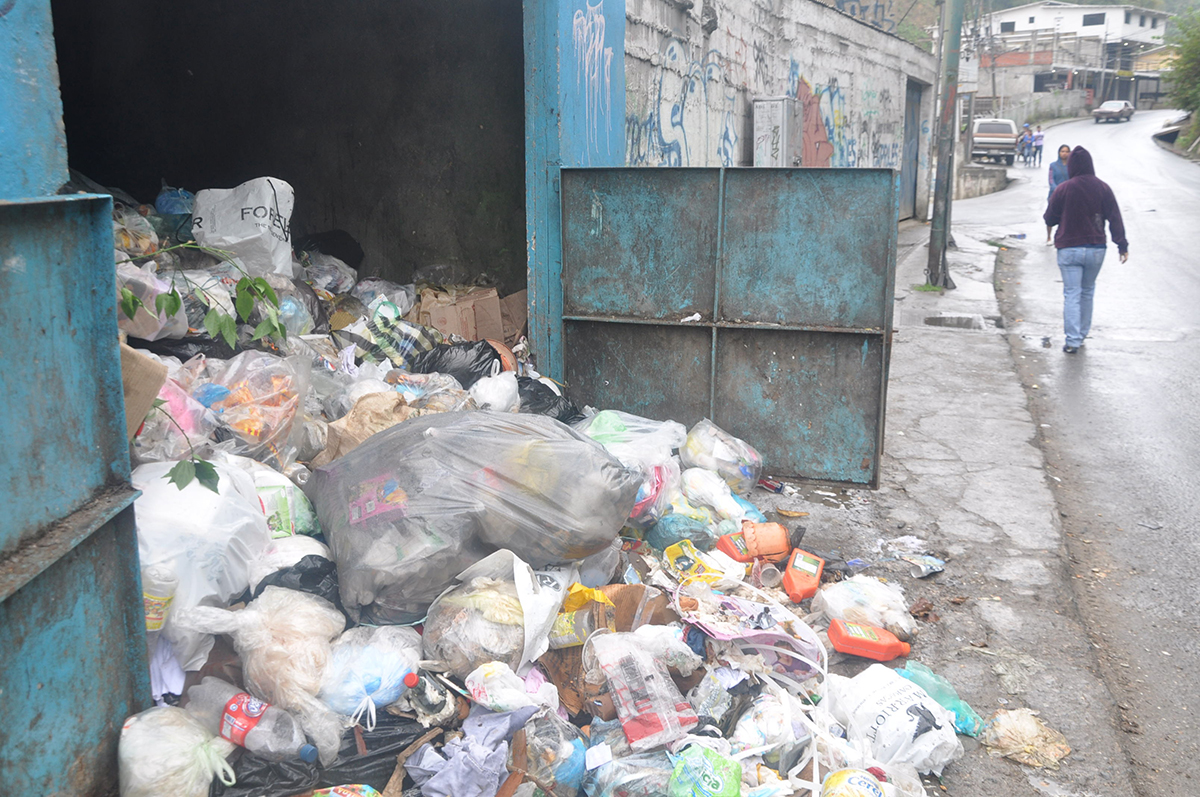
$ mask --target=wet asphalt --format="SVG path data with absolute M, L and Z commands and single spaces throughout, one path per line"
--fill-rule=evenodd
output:
M 1044 162 L 1040 168 L 1010 167 L 1015 182 L 998 194 L 954 203 L 953 223 L 976 237 L 1001 241 L 1009 250 L 999 289 L 1011 315 L 1010 340 L 1033 407 L 1068 542 L 1076 599 L 1121 715 L 1117 716 L 1140 794 L 1200 794 L 1200 596 L 1200 192 L 1200 166 L 1161 149 L 1149 137 L 1177 112 L 1138 112 L 1129 123 L 1094 124 L 1086 119 L 1047 130 Z M 1097 285 L 1092 332 L 1079 354 L 1062 353 L 1061 280 L 1040 218 L 1046 204 L 1048 163 L 1061 143 L 1088 147 L 1095 161 L 1097 175 L 1112 186 L 1123 214 L 1130 247 L 1130 262 L 1121 264 L 1111 243 Z

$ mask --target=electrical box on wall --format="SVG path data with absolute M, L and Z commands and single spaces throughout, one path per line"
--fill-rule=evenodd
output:
M 753 100 L 753 166 L 758 167 L 797 167 L 801 165 L 801 121 L 798 104 L 795 99 L 786 97 L 758 98 Z

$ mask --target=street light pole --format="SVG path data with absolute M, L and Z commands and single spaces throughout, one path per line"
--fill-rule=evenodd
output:
M 964 12 L 964 0 L 948 0 L 948 18 L 943 41 L 943 85 L 937 135 L 937 167 L 930 238 L 928 263 L 926 271 L 928 284 L 944 288 L 954 288 L 945 265 L 945 253 L 947 244 L 953 146 L 957 136 L 957 95 L 960 47 Z

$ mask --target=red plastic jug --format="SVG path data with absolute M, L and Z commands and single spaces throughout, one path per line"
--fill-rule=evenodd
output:
M 748 563 L 760 558 L 770 562 L 779 562 L 785 559 L 793 548 L 788 530 L 779 523 L 756 523 L 744 519 L 741 524 L 741 530 L 721 537 L 717 541 L 716 548 L 738 562 Z
M 806 551 L 797 548 L 792 553 L 784 570 L 783 579 L 783 586 L 790 599 L 796 603 L 814 596 L 819 586 L 825 563 L 824 560 Z
M 890 632 L 884 629 L 868 625 L 835 619 L 830 622 L 828 637 L 835 650 L 882 662 L 886 662 L 901 656 L 907 656 L 911 649 L 909 644 L 901 641 Z

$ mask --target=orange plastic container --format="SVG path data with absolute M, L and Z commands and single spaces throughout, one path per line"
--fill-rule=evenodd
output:
M 907 656 L 911 649 L 909 644 L 901 641 L 890 632 L 884 629 L 868 625 L 835 619 L 831 621 L 828 631 L 828 637 L 835 650 L 881 662 L 886 662 L 901 656 Z
M 790 599 L 796 603 L 814 596 L 819 586 L 825 563 L 822 559 L 798 548 L 792 552 L 784 570 L 783 579 L 783 586 Z
M 717 549 L 739 562 L 749 563 L 759 558 L 772 562 L 780 562 L 786 558 L 793 547 L 791 543 L 788 530 L 778 523 L 756 523 L 743 519 L 740 531 L 725 535 L 719 538 L 716 545 Z

